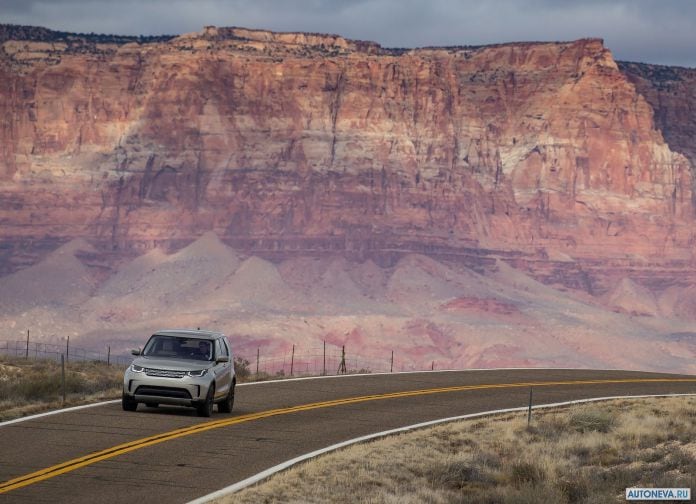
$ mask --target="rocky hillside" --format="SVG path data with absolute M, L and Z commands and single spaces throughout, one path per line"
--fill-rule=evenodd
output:
M 490 46 L 393 50 L 336 36 L 208 27 L 201 32 L 158 39 L 64 34 L 43 29 L 3 26 L 0 35 L 0 272 L 8 273 L 35 263 L 69 239 L 84 238 L 94 249 L 79 256 L 81 263 L 109 274 L 115 263 L 158 247 L 175 251 L 210 230 L 235 249 L 279 262 L 296 256 L 335 253 L 389 267 L 409 253 L 420 253 L 484 271 L 502 258 L 546 282 L 602 294 L 627 277 L 658 294 L 671 287 L 685 288 L 696 281 L 694 262 L 694 146 L 693 71 L 617 63 L 600 39 L 555 43 L 519 43 Z
M 231 338 L 236 354 L 253 361 L 259 351 L 267 371 L 289 370 L 292 352 L 300 370 L 319 372 L 324 341 L 328 344 L 329 370 L 337 370 L 341 347 L 345 345 L 354 369 L 388 370 L 391 351 L 395 351 L 395 370 L 501 367 L 570 367 L 613 368 L 696 373 L 696 332 L 692 331 L 696 312 L 693 292 L 672 288 L 658 299 L 648 290 L 626 278 L 601 298 L 549 288 L 499 260 L 482 275 L 468 268 L 444 264 L 422 254 L 406 254 L 391 267 L 380 267 L 371 260 L 351 261 L 339 256 L 298 257 L 272 262 L 231 249 L 210 232 L 170 255 L 158 248 L 120 265 L 117 271 L 104 280 L 80 258 L 92 250 L 82 239 L 68 242 L 36 264 L 0 278 L 0 340 L 21 340 L 16 346 L 22 349 L 28 329 L 34 342 L 62 345 L 68 335 L 72 345 L 100 350 L 110 345 L 113 355 L 126 354 L 129 348 L 141 346 L 152 332 L 165 327 L 204 327 L 223 331 Z

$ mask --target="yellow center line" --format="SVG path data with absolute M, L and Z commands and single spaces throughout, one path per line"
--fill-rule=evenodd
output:
M 552 386 L 635 383 L 657 383 L 696 382 L 696 378 L 684 378 L 664 379 L 649 379 L 576 380 L 572 381 L 530 382 L 454 386 L 351 397 L 269 410 L 218 420 L 205 422 L 124 443 L 55 465 L 0 483 L 0 494 L 17 489 L 76 470 L 83 467 L 133 451 L 167 441 L 219 428 L 281 415 L 364 402 L 452 392 L 489 389 Z

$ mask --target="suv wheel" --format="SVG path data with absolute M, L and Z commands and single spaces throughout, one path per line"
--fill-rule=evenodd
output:
M 212 415 L 214 403 L 214 392 L 215 388 L 214 383 L 209 387 L 207 395 L 205 399 L 202 403 L 197 406 L 197 412 L 198 416 L 203 417 L 209 417 Z
M 132 398 L 129 396 L 123 393 L 122 398 L 122 409 L 125 411 L 136 411 L 138 403 Z
M 233 382 L 229 390 L 228 394 L 222 402 L 218 403 L 218 411 L 224 413 L 230 413 L 232 410 L 234 402 L 234 393 L 235 383 Z

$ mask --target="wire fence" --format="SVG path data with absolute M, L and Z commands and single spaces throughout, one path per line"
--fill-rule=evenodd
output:
M 115 354 L 111 352 L 111 346 L 107 345 L 102 349 L 91 349 L 71 346 L 69 342 L 64 345 L 25 340 L 5 340 L 0 342 L 0 355 L 5 355 L 17 357 L 23 357 L 27 359 L 47 359 L 60 361 L 62 354 L 67 361 L 88 361 L 103 362 L 110 365 L 125 366 L 129 364 L 133 357 L 121 354 Z
M 415 363 L 407 359 L 400 359 L 398 351 L 386 351 L 383 358 L 368 356 L 351 351 L 351 347 L 334 345 L 324 343 L 319 346 L 306 346 L 292 345 L 292 348 L 282 352 L 271 352 L 263 347 L 258 346 L 255 355 L 249 355 L 248 348 L 238 354 L 238 368 L 244 367 L 243 373 L 247 373 L 251 379 L 263 379 L 273 377 L 329 375 L 359 373 L 384 373 L 401 371 L 435 370 L 435 361 Z
M 309 346 L 293 345 L 286 350 L 281 351 L 260 345 L 250 356 L 250 349 L 248 345 L 240 352 L 235 352 L 237 373 L 242 378 L 252 380 L 278 377 L 331 375 L 361 373 L 381 373 L 405 371 L 435 370 L 435 362 L 417 363 L 399 356 L 398 350 L 385 352 L 382 358 L 355 353 L 350 346 L 339 346 L 324 342 L 322 344 Z M 124 342 L 113 342 L 100 348 L 87 348 L 70 345 L 69 340 L 61 344 L 27 340 L 0 340 L 0 355 L 12 356 L 16 358 L 60 360 L 62 354 L 67 362 L 84 361 L 104 362 L 110 365 L 127 366 L 134 356 L 112 351 L 112 347 L 122 353 Z

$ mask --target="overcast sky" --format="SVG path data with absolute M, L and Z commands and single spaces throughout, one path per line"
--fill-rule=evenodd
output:
M 696 67 L 696 2 L 689 0 L 517 0 L 256 0 L 0 0 L 0 22 L 43 26 L 57 30 L 135 35 L 177 34 L 200 30 L 205 25 L 250 27 L 284 31 L 306 31 L 338 34 L 351 38 L 375 41 L 386 47 L 413 47 L 435 45 L 472 45 L 525 40 L 568 40 L 586 37 L 602 37 L 617 59 Z

